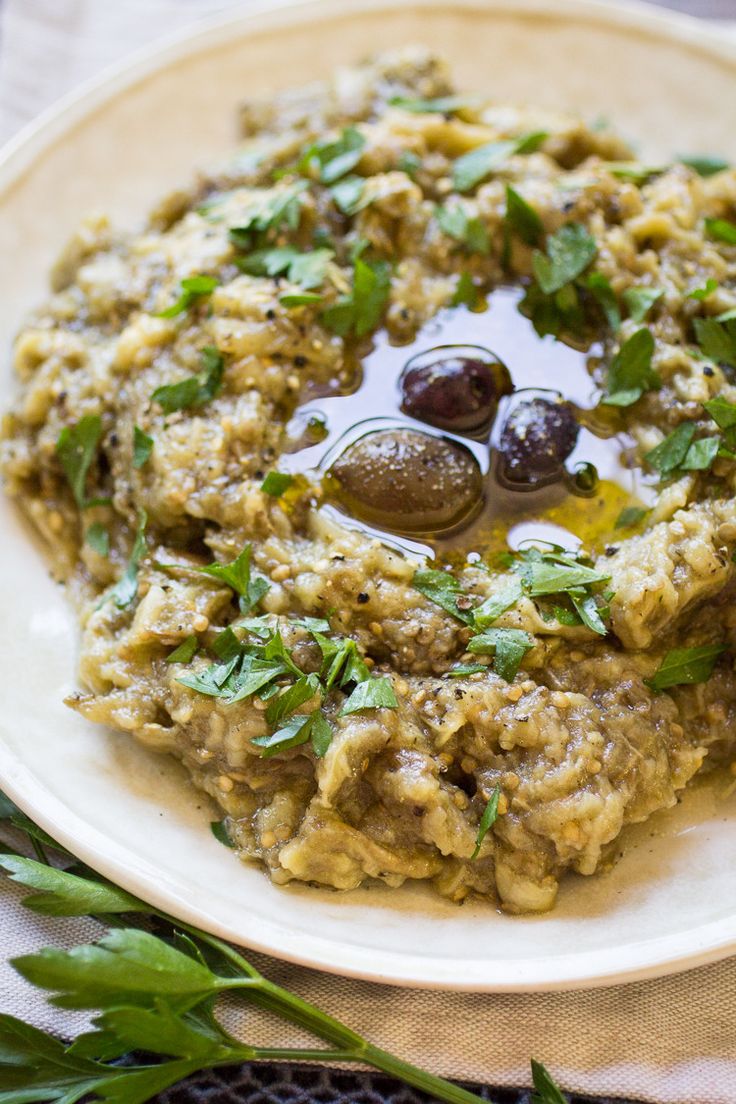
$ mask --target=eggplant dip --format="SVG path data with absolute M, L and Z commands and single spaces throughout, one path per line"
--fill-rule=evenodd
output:
M 345 890 L 379 879 L 390 887 L 423 878 L 452 901 L 479 894 L 513 913 L 550 910 L 565 871 L 591 875 L 619 857 L 621 829 L 672 805 L 699 770 L 731 761 L 736 734 L 736 566 L 736 172 L 714 159 L 642 165 L 610 130 L 547 111 L 456 94 L 442 61 L 416 49 L 381 56 L 322 85 L 243 106 L 237 156 L 161 202 L 140 232 L 119 234 L 100 216 L 85 221 L 52 272 L 52 295 L 20 331 L 13 354 L 20 392 L 3 425 L 2 466 L 8 491 L 33 521 L 81 614 L 80 690 L 67 703 L 88 719 L 126 732 L 148 747 L 175 755 L 222 812 L 214 832 L 245 860 L 259 860 L 277 884 L 294 880 Z

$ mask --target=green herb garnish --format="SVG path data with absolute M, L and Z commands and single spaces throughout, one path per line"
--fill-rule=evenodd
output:
M 366 709 L 375 708 L 387 708 L 394 709 L 398 707 L 398 703 L 393 688 L 389 679 L 385 677 L 376 677 L 358 683 L 340 712 L 340 717 Z
M 361 159 L 366 142 L 365 138 L 355 126 L 349 126 L 343 130 L 339 138 L 333 141 L 313 144 L 303 155 L 298 166 L 299 172 L 310 173 L 315 172 L 319 180 L 325 184 L 332 184 L 352 170 Z
M 130 557 L 124 573 L 108 594 L 107 597 L 112 599 L 116 607 L 120 609 L 128 608 L 138 593 L 138 570 L 140 562 L 146 552 L 145 530 L 147 522 L 147 512 L 140 508 L 138 516 L 138 524 Z
M 476 106 L 479 102 L 477 98 L 457 95 L 446 96 L 426 99 L 395 96 L 388 100 L 390 106 L 395 106 L 413 113 L 433 113 L 450 114 L 463 109 Z
M 157 313 L 157 317 L 166 318 L 172 318 L 186 312 L 191 306 L 212 293 L 219 283 L 218 278 L 202 275 L 198 275 L 191 277 L 185 278 L 180 281 L 181 292 L 176 302 L 166 309 Z
M 541 218 L 525 199 L 511 186 L 507 184 L 506 191 L 506 201 L 505 224 L 509 231 L 515 234 L 526 244 L 530 246 L 537 246 L 544 235 L 544 228 Z
M 455 291 L 450 302 L 451 307 L 455 307 L 463 305 L 468 307 L 471 310 L 476 310 L 480 304 L 481 298 L 481 292 L 475 284 L 470 273 L 464 270 L 460 275 L 458 281 Z
M 490 236 L 486 225 L 477 217 L 471 217 L 461 205 L 450 206 L 438 207 L 436 211 L 437 222 L 445 234 L 459 242 L 471 253 L 488 254 L 490 250 Z
M 502 628 L 492 628 L 471 638 L 466 649 L 473 654 L 493 654 L 493 670 L 501 678 L 510 683 L 515 678 L 525 654 L 534 647 L 535 639 L 523 630 Z
M 729 245 L 736 245 L 736 223 L 725 219 L 713 218 L 705 218 L 705 225 L 706 231 L 713 240 L 722 242 Z
M 501 793 L 500 787 L 496 784 L 485 807 L 480 821 L 475 843 L 475 848 L 470 857 L 471 861 L 475 860 L 480 852 L 481 846 L 486 835 L 497 819 L 498 813 L 498 806 Z
M 663 475 L 668 475 L 681 466 L 687 454 L 694 437 L 695 427 L 694 422 L 684 422 L 668 435 L 653 449 L 644 456 L 649 465 Z
M 354 215 L 371 203 L 371 193 L 366 187 L 367 180 L 361 176 L 348 175 L 331 187 L 330 191 L 336 206 L 343 214 Z
M 270 588 L 270 584 L 260 576 L 252 577 L 251 562 L 252 548 L 251 544 L 246 544 L 235 560 L 224 564 L 217 563 L 197 569 L 201 572 L 229 586 L 239 597 L 240 611 L 245 614 L 251 611 L 261 600 Z
M 578 223 L 567 223 L 547 239 L 546 254 L 538 250 L 533 255 L 533 270 L 540 289 L 548 295 L 559 291 L 583 272 L 598 253 L 595 240 L 583 225 Z
M 531 1063 L 534 1092 L 531 1099 L 531 1104 L 568 1104 L 564 1096 L 544 1066 L 532 1058 Z
M 176 383 L 159 387 L 153 392 L 152 400 L 160 406 L 165 414 L 185 409 L 201 407 L 216 397 L 222 386 L 224 367 L 223 358 L 215 347 L 205 347 L 201 352 L 203 368 L 197 375 L 186 378 Z
M 434 603 L 459 620 L 467 624 L 473 623 L 473 615 L 471 610 L 458 607 L 458 599 L 464 599 L 464 592 L 458 580 L 449 572 L 432 569 L 420 569 L 415 572 L 412 582 L 413 587 Z
M 638 330 L 622 345 L 609 366 L 607 381 L 607 393 L 601 400 L 603 404 L 624 407 L 631 405 L 640 399 L 645 391 L 655 389 L 661 386 L 660 377 L 652 367 L 652 359 L 654 351 L 654 339 L 647 327 Z
M 693 299 L 699 301 L 704 301 L 717 290 L 719 286 L 718 281 L 711 277 L 707 279 L 705 285 L 697 288 L 688 293 L 687 298 Z
M 133 443 L 133 458 L 132 462 L 135 469 L 139 469 L 145 465 L 150 458 L 154 445 L 154 439 L 148 435 L 136 425 L 134 428 Z
M 260 489 L 270 496 L 279 497 L 292 485 L 294 478 L 291 474 L 284 472 L 272 471 L 267 474 L 262 483 Z
M 692 155 L 690 156 L 680 156 L 678 159 L 681 163 L 692 169 L 700 175 L 704 177 L 708 177 L 725 170 L 730 167 L 729 162 L 719 157 L 703 155 Z
M 334 256 L 334 250 L 323 247 L 304 253 L 291 246 L 283 247 L 257 250 L 243 257 L 239 257 L 236 262 L 241 270 L 251 275 L 276 277 L 284 274 L 289 281 L 301 287 L 304 291 L 323 285 L 328 264 Z
M 644 680 L 647 686 L 657 692 L 678 685 L 691 685 L 705 682 L 710 678 L 718 658 L 728 647 L 724 644 L 712 644 L 696 647 L 670 650 L 665 656 L 652 678 Z
M 453 185 L 458 192 L 468 192 L 492 173 L 506 163 L 511 156 L 533 152 L 543 143 L 547 136 L 545 132 L 532 132 L 514 139 L 493 141 L 476 148 L 456 159 L 453 166 Z
M 697 341 L 704 355 L 718 364 L 725 364 L 736 369 L 736 319 L 721 321 L 710 318 L 705 319 L 699 318 L 694 320 L 694 325 Z
M 642 322 L 651 308 L 664 294 L 664 290 L 660 288 L 642 287 L 630 287 L 623 292 L 622 297 L 632 321 L 637 322 Z
M 226 825 L 226 819 L 210 822 L 210 827 L 212 834 L 218 842 L 231 849 L 235 846 L 229 835 Z
M 598 303 L 609 326 L 615 332 L 621 327 L 621 317 L 617 299 L 608 279 L 601 272 L 591 272 L 585 280 L 584 285 L 591 293 Z
M 617 518 L 614 525 L 614 529 L 631 528 L 639 524 L 651 512 L 650 509 L 644 507 L 630 506 L 622 509 Z
M 198 650 L 198 637 L 193 634 L 188 637 L 166 657 L 166 662 L 170 664 L 175 663 L 189 664 Z
M 95 522 L 89 526 L 85 534 L 85 543 L 99 555 L 103 557 L 107 557 L 109 553 L 109 548 L 110 544 L 108 531 L 103 524 L 99 522 Z
M 89 470 L 95 456 L 102 432 L 102 423 L 100 415 L 87 415 L 74 425 L 63 428 L 57 441 L 56 451 L 77 505 L 82 510 L 92 504 L 86 497 L 86 483 Z
M 238 249 L 250 251 L 253 247 L 255 239 L 263 240 L 265 236 L 276 231 L 284 224 L 290 229 L 296 229 L 299 223 L 301 208 L 301 197 L 308 187 L 308 181 L 297 181 L 290 184 L 262 191 L 251 198 L 242 217 L 240 224 L 229 230 L 229 238 Z
M 353 333 L 359 339 L 374 330 L 380 322 L 390 295 L 391 285 L 391 266 L 386 260 L 368 261 L 359 256 L 354 261 L 353 287 L 350 294 L 341 297 L 336 304 L 324 311 L 320 317 L 326 328 L 342 337 L 346 337 Z

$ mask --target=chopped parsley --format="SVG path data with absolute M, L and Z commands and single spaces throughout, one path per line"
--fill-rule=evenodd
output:
M 592 272 L 587 277 L 584 284 L 596 300 L 611 330 L 616 331 L 621 327 L 621 316 L 617 299 L 608 279 L 601 272 Z
M 319 248 L 306 253 L 290 246 L 276 248 L 256 250 L 245 256 L 237 258 L 236 262 L 241 270 L 251 275 L 276 277 L 284 274 L 289 281 L 306 290 L 321 286 L 324 281 L 328 264 L 334 256 L 334 251 L 327 248 Z
M 342 337 L 353 335 L 358 338 L 363 337 L 377 327 L 381 320 L 390 295 L 391 283 L 391 265 L 385 260 L 368 261 L 358 255 L 354 262 L 353 286 L 349 295 L 342 296 L 337 302 L 322 313 L 321 320 L 326 328 Z
M 134 428 L 133 439 L 133 457 L 132 464 L 135 469 L 140 469 L 146 464 L 150 457 L 154 446 L 154 440 L 136 425 Z
M 546 253 L 536 250 L 533 257 L 533 268 L 537 283 L 544 294 L 549 295 L 559 291 L 583 272 L 598 253 L 595 240 L 583 225 L 575 222 L 564 225 L 547 239 Z
M 530 246 L 538 246 L 544 235 L 544 228 L 541 218 L 530 204 L 511 186 L 507 184 L 506 191 L 506 209 L 504 218 L 506 228 L 517 236 L 526 244 Z
M 422 162 L 419 156 L 409 149 L 402 152 L 397 163 L 397 168 L 405 173 L 413 179 L 415 175 L 422 166 Z
M 715 362 L 736 368 L 736 318 L 722 321 L 711 318 L 704 319 L 700 318 L 694 321 L 695 332 L 698 343 L 704 355 Z
M 690 685 L 702 683 L 708 680 L 711 676 L 718 658 L 728 647 L 724 644 L 712 644 L 703 646 L 672 650 L 667 653 L 652 678 L 644 680 L 651 689 L 657 692 L 679 685 Z
M 225 564 L 217 563 L 197 569 L 201 572 L 230 587 L 239 597 L 239 605 L 242 613 L 249 613 L 261 600 L 270 588 L 270 584 L 262 577 L 252 575 L 251 564 L 252 546 L 247 543 L 235 560 Z
M 631 528 L 639 524 L 651 511 L 644 507 L 630 506 L 622 509 L 617 518 L 614 525 L 614 529 L 618 529 Z
M 100 415 L 87 415 L 74 425 L 63 428 L 57 441 L 56 452 L 78 507 L 83 510 L 94 503 L 86 497 L 86 485 L 88 473 L 95 456 L 102 432 L 102 423 Z
M 703 155 L 691 155 L 689 156 L 680 156 L 679 161 L 699 174 L 704 177 L 708 177 L 725 170 L 730 167 L 729 162 L 719 157 Z
M 332 186 L 330 190 L 334 203 L 343 214 L 354 215 L 370 204 L 372 197 L 366 186 L 366 179 L 360 176 L 350 175 L 345 177 Z
M 210 827 L 212 834 L 218 842 L 231 849 L 235 846 L 228 833 L 226 825 L 226 820 L 224 817 L 222 820 L 210 822 Z
M 166 657 L 166 662 L 170 664 L 175 663 L 189 664 L 198 650 L 198 637 L 193 634 L 188 637 Z
M 473 636 L 468 643 L 467 650 L 474 654 L 493 654 L 493 670 L 501 678 L 510 683 L 515 678 L 525 654 L 535 646 L 534 638 L 523 630 L 508 628 L 491 628 L 480 634 Z
M 725 219 L 713 218 L 705 218 L 705 225 L 706 231 L 713 240 L 722 242 L 729 245 L 736 245 L 736 223 Z
M 471 217 L 463 206 L 458 204 L 453 206 L 441 206 L 436 209 L 437 222 L 444 233 L 460 243 L 471 253 L 488 254 L 490 250 L 490 236 L 486 225 L 477 217 Z
M 500 788 L 497 784 L 494 788 L 482 814 L 475 843 L 475 848 L 471 856 L 471 861 L 477 858 L 486 835 L 496 821 L 498 814 L 498 806 L 501 793 Z
M 688 293 L 687 298 L 693 299 L 699 301 L 704 301 L 717 290 L 719 286 L 718 281 L 709 276 L 705 285 L 694 289 Z
M 332 726 L 322 710 L 329 694 L 338 689 L 346 695 L 339 716 L 376 708 L 397 708 L 398 703 L 389 679 L 384 676 L 373 676 L 353 639 L 344 637 L 328 638 L 329 622 L 314 618 L 291 619 L 290 624 L 305 629 L 319 646 L 322 656 L 320 671 L 306 672 L 301 669 L 282 637 L 277 618 L 242 618 L 234 627 L 228 627 L 216 637 L 210 648 L 217 658 L 211 665 L 178 678 L 178 682 L 199 694 L 217 698 L 227 706 L 256 696 L 266 703 L 265 720 L 272 731 L 251 741 L 265 758 L 311 741 L 315 756 L 323 757 L 332 738 Z M 243 587 L 245 576 L 241 564 L 236 581 Z M 316 707 L 306 714 L 302 709 L 313 701 Z
M 198 275 L 191 277 L 185 278 L 180 281 L 181 292 L 178 299 L 168 308 L 157 313 L 158 318 L 172 318 L 184 313 L 194 304 L 203 298 L 211 294 L 218 285 L 220 281 L 215 277 L 203 275 Z
M 103 524 L 99 522 L 95 522 L 89 526 L 85 534 L 85 541 L 88 546 L 99 555 L 106 558 L 109 554 L 109 548 L 110 544 L 108 531 Z
M 328 185 L 333 184 L 352 170 L 361 159 L 366 142 L 365 138 L 355 126 L 349 126 L 343 130 L 339 138 L 333 141 L 316 143 L 306 150 L 297 166 L 299 171 L 310 175 L 314 173 L 321 182 Z
M 188 377 L 176 383 L 159 387 L 153 392 L 152 400 L 160 406 L 165 414 L 185 409 L 201 407 L 214 398 L 221 389 L 224 370 L 223 358 L 216 348 L 209 346 L 201 350 L 203 368 L 197 375 Z
M 321 294 L 306 292 L 301 293 L 287 293 L 280 296 L 279 301 L 284 307 L 291 308 L 313 305 L 321 303 L 323 298 Z
M 468 192 L 507 162 L 510 157 L 519 154 L 530 153 L 539 148 L 547 136 L 545 132 L 532 132 L 513 139 L 492 141 L 474 149 L 456 159 L 453 166 L 453 185 L 458 192 Z
M 635 286 L 626 289 L 621 296 L 627 308 L 631 320 L 638 323 L 643 321 L 652 307 L 664 294 L 664 289 L 641 286 Z
M 607 393 L 600 401 L 605 404 L 623 407 L 630 406 L 641 398 L 645 391 L 655 389 L 661 386 L 660 377 L 652 367 L 652 359 L 654 351 L 654 337 L 647 328 L 643 327 L 626 340 L 612 360 L 608 370 L 607 383 Z
M 453 307 L 464 305 L 471 310 L 477 309 L 481 300 L 481 293 L 478 287 L 476 286 L 470 273 L 464 270 L 460 275 L 453 295 L 450 304 Z
M 435 98 L 411 98 L 399 96 L 395 96 L 388 100 L 390 106 L 395 106 L 413 113 L 433 113 L 450 114 L 460 110 L 477 106 L 478 102 L 477 98 L 458 95 L 449 95 Z
M 518 577 L 512 577 L 511 581 L 501 590 L 487 598 L 472 611 L 472 622 L 474 627 L 479 630 L 483 630 L 505 612 L 515 606 L 523 596 L 522 580 Z
M 140 562 L 147 550 L 145 535 L 145 530 L 147 523 L 147 514 L 145 510 L 141 509 L 138 516 L 138 525 L 131 554 L 124 573 L 108 594 L 104 600 L 111 598 L 118 609 L 125 609 L 131 605 L 138 593 L 138 571 Z
M 645 459 L 651 467 L 663 475 L 669 475 L 682 465 L 684 461 L 694 437 L 695 427 L 694 422 L 683 422 L 654 448 L 645 455 Z
M 260 489 L 270 496 L 279 497 L 292 485 L 294 478 L 291 474 L 284 472 L 272 471 L 267 474 L 262 483 Z
M 458 580 L 449 572 L 433 569 L 418 569 L 414 575 L 411 585 L 431 601 L 459 620 L 467 624 L 473 624 L 473 615 L 472 610 L 462 608 L 462 603 L 465 598 L 465 594 Z M 458 599 L 461 599 L 461 606 L 458 606 Z
M 252 250 L 257 240 L 262 241 L 268 234 L 276 232 L 283 224 L 289 229 L 296 229 L 300 221 L 302 195 L 308 187 L 308 181 L 297 181 L 277 188 L 264 189 L 252 197 L 239 224 L 229 230 L 230 240 L 238 249 L 248 251 Z

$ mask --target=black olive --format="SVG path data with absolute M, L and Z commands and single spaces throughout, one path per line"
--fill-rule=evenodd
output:
M 331 466 L 325 484 L 327 490 L 356 517 L 398 533 L 431 534 L 453 528 L 476 513 L 483 501 L 483 479 L 477 461 L 468 449 L 452 441 L 408 428 L 397 428 L 371 432 L 351 444 Z
M 514 390 L 508 370 L 494 354 L 479 346 L 446 345 L 437 347 L 415 356 L 405 366 L 400 382 L 402 394 L 401 408 L 405 413 L 426 423 L 456 432 L 468 432 L 489 426 L 495 414 L 499 399 Z
M 573 407 L 560 398 L 536 397 L 518 402 L 509 413 L 501 432 L 498 448 L 501 458 L 501 474 L 509 483 L 533 486 L 552 481 L 560 475 L 563 463 L 575 449 L 579 428 Z

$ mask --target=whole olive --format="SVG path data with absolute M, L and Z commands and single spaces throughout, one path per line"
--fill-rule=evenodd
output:
M 542 397 L 538 395 L 518 402 L 510 411 L 501 431 L 498 448 L 501 458 L 501 474 L 508 482 L 533 486 L 551 481 L 560 475 L 564 462 L 575 448 L 579 427 L 573 407 L 560 397 Z
M 456 432 L 468 432 L 489 426 L 495 414 L 499 399 L 514 390 L 507 368 L 493 353 L 479 346 L 446 345 L 436 347 L 411 358 L 406 365 L 400 380 L 402 395 L 401 409 L 407 414 L 426 423 Z
M 483 502 L 483 480 L 477 460 L 468 449 L 452 441 L 409 428 L 396 428 L 370 432 L 350 445 L 332 464 L 325 482 L 326 489 L 356 517 L 398 533 L 429 535 L 452 528 L 474 515 Z

